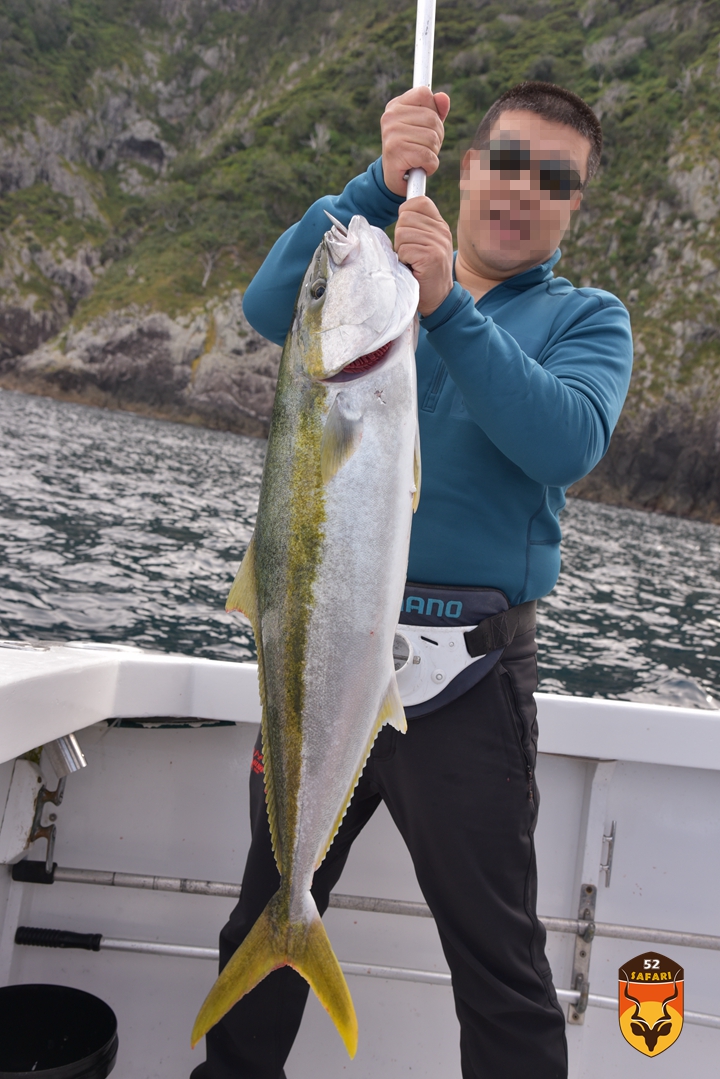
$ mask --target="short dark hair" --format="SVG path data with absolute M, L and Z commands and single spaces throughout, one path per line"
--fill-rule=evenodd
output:
M 472 145 L 473 150 L 486 146 L 491 131 L 501 114 L 511 110 L 525 110 L 541 116 L 549 121 L 567 125 L 587 139 L 591 146 L 587 164 L 587 176 L 583 188 L 596 173 L 600 163 L 603 141 L 601 125 L 596 115 L 587 103 L 575 93 L 551 83 L 535 81 L 526 81 L 507 90 L 491 105 L 478 127 Z

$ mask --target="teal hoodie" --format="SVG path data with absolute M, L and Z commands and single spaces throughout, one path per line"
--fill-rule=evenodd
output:
M 632 364 L 632 340 L 628 313 L 616 296 L 594 288 L 577 288 L 552 272 L 561 254 L 558 249 L 548 261 L 492 287 L 478 302 L 457 283 L 442 305 L 422 321 L 416 354 L 422 463 L 421 501 L 412 528 L 408 579 L 417 583 L 491 587 L 503 590 L 512 606 L 545 595 L 553 588 L 560 570 L 560 516 L 567 486 L 585 476 L 605 454 L 627 392 Z M 282 345 L 290 326 L 297 292 L 311 257 L 328 226 L 326 209 L 346 225 L 356 213 L 382 229 L 395 222 L 402 199 L 389 191 L 383 180 L 380 160 L 375 162 L 339 195 L 321 198 L 277 241 L 245 293 L 243 308 L 250 324 L 262 335 Z

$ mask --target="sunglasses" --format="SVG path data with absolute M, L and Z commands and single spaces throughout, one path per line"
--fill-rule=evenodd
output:
M 500 172 L 502 180 L 517 179 L 519 173 L 532 170 L 538 177 L 540 190 L 549 192 L 551 200 L 567 200 L 584 187 L 579 173 L 566 162 L 554 159 L 535 161 L 531 160 L 529 149 L 523 148 L 520 143 L 504 142 L 500 144 L 491 143 L 482 149 L 489 153 L 489 169 L 493 172 Z

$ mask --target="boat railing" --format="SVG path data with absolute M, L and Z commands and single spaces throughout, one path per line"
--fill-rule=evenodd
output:
M 240 897 L 241 885 L 229 882 L 55 866 L 47 873 L 45 862 L 24 860 L 11 867 L 12 878 L 17 882 L 51 884 L 58 882 L 116 887 L 232 898 Z M 220 955 L 217 948 L 175 943 L 106 937 L 100 934 L 85 934 L 20 926 L 15 935 L 15 944 L 54 947 L 69 947 L 193 958 L 217 961 Z M 547 931 L 571 934 L 590 940 L 595 936 L 720 951 L 720 936 L 548 916 L 539 916 Z M 334 893 L 330 895 L 329 907 L 347 910 L 427 918 L 433 917 L 429 907 L 421 902 Z M 345 974 L 450 986 L 452 977 L 446 972 L 340 961 Z M 589 993 L 584 995 L 577 989 L 556 989 L 558 999 L 575 1006 L 582 1000 L 586 1006 L 614 1009 L 619 1005 L 616 998 Z M 720 1016 L 685 1010 L 685 1022 L 720 1029 Z
M 24 860 L 11 867 L 13 879 L 18 882 L 47 883 L 63 882 L 211 896 L 238 899 L 242 887 L 236 883 L 218 881 L 55 866 L 50 874 L 46 873 L 44 862 Z M 540 915 L 540 920 L 547 931 L 582 935 L 587 939 L 597 936 L 720 951 L 720 936 L 634 926 Z M 330 908 L 428 918 L 433 917 L 429 907 L 422 902 L 332 893 L 329 902 Z

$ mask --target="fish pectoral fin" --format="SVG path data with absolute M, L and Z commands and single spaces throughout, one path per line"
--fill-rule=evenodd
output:
M 412 504 L 413 512 L 417 510 L 420 498 L 421 482 L 421 460 L 419 430 L 419 423 L 416 427 L 413 466 L 413 476 L 414 488 Z
M 389 723 L 402 733 L 407 733 L 407 722 L 394 671 L 392 676 L 378 714 L 377 726 L 378 730 L 385 723 Z
M 350 415 L 342 408 L 341 394 L 338 394 L 327 416 L 321 442 L 321 473 L 323 482 L 328 483 L 358 449 L 362 438 L 363 428 L 363 417 Z
M 251 539 L 232 586 L 226 604 L 226 611 L 237 610 L 246 615 L 256 632 L 259 623 L 257 593 L 255 573 L 255 535 Z
M 306 912 L 303 922 L 289 923 L 287 896 L 279 891 L 269 902 L 248 935 L 220 974 L 202 1006 L 194 1025 L 191 1039 L 192 1047 L 245 995 L 273 970 L 288 965 L 299 972 L 308 982 L 333 1020 L 351 1058 L 356 1054 L 358 1035 L 358 1026 L 350 992 L 311 895 L 307 895 Z

